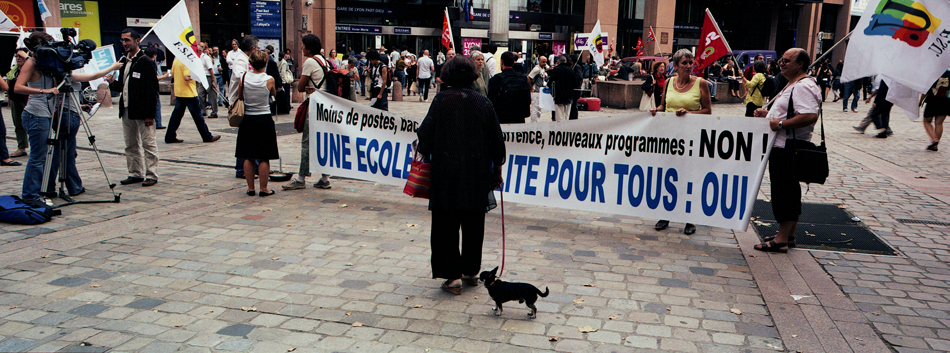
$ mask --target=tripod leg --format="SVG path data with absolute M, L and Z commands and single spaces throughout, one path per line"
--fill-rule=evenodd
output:
M 114 197 L 114 202 L 119 202 L 121 193 L 117 194 L 114 189 L 116 184 L 112 182 L 105 167 L 96 143 L 96 138 L 88 124 L 88 120 L 92 116 L 86 117 L 84 116 L 85 112 L 80 109 L 80 124 L 84 130 L 91 146 L 95 154 L 101 169 L 102 170 L 108 185 Z M 71 98 L 77 106 L 81 106 L 77 95 L 73 94 Z

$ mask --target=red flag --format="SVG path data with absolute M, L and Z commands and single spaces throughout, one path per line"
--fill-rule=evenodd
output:
M 444 14 L 443 26 L 441 40 L 441 44 L 450 50 L 454 49 L 454 42 L 449 24 L 449 19 L 447 9 Z
M 731 53 L 731 49 L 725 40 L 720 29 L 712 16 L 710 11 L 706 8 L 706 14 L 700 37 L 695 60 L 694 73 L 701 73 L 703 69 L 719 58 Z
M 654 42 L 655 42 L 655 35 L 652 26 L 649 29 L 645 45 L 648 45 Z
M 636 49 L 637 51 L 637 56 L 642 56 L 644 47 L 642 40 L 641 39 L 643 38 L 638 38 L 638 41 Z

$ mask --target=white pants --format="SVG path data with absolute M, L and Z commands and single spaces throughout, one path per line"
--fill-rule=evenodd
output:
M 534 123 L 539 121 L 541 111 L 539 105 L 539 92 L 531 92 L 531 103 L 530 112 L 531 110 L 530 122 Z
M 556 104 L 555 116 L 556 122 L 560 122 L 569 120 L 571 107 L 573 105 L 569 103 L 567 104 Z
M 129 175 L 135 177 L 143 177 L 149 179 L 159 179 L 156 172 L 158 161 L 157 146 L 155 136 L 155 126 L 146 126 L 145 120 L 133 120 L 126 117 L 121 118 L 126 147 L 125 152 Z

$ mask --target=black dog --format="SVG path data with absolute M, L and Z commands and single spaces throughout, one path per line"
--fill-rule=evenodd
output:
M 482 271 L 478 279 L 483 281 L 491 297 L 495 302 L 497 308 L 493 308 L 496 316 L 501 316 L 503 311 L 502 303 L 513 300 L 517 300 L 521 303 L 525 303 L 530 310 L 528 317 L 532 319 L 536 318 L 537 309 L 534 304 L 539 297 L 546 297 L 549 293 L 548 287 L 543 293 L 536 287 L 527 283 L 511 283 L 502 281 L 497 279 L 496 275 L 498 267 L 490 271 Z

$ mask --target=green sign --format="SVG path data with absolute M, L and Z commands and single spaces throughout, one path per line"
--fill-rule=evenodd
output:
M 86 17 L 85 1 L 81 0 L 60 0 L 60 8 L 62 17 Z

